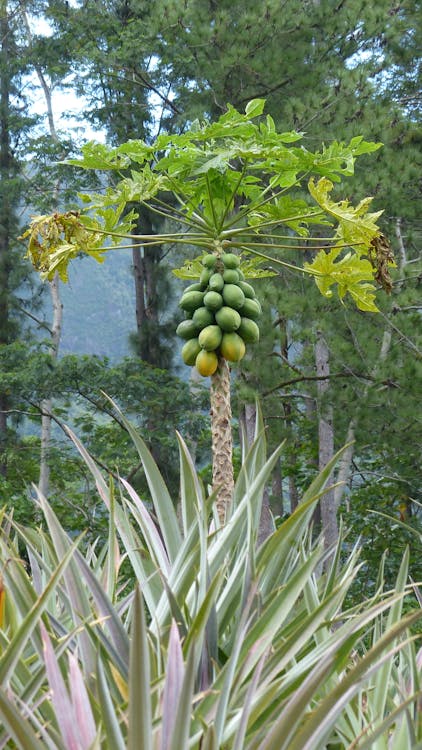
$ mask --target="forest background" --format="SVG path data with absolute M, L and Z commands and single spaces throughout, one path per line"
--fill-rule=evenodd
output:
M 66 527 L 73 533 L 87 527 L 89 540 L 104 532 L 106 521 L 91 480 L 62 429 L 71 423 L 99 465 L 113 475 L 118 471 L 144 494 L 146 490 L 139 462 L 125 430 L 110 412 L 102 391 L 114 398 L 143 434 L 170 487 L 177 487 L 178 467 L 175 428 L 184 435 L 206 481 L 210 476 L 208 393 L 205 382 L 192 382 L 180 359 L 180 345 L 175 338 L 181 282 L 171 272 L 185 260 L 180 251 L 170 246 L 112 251 L 102 267 L 83 257 L 72 265 L 69 285 L 40 283 L 25 257 L 25 244 L 19 237 L 31 215 L 77 205 L 77 191 L 105 185 L 101 175 L 89 179 L 58 163 L 77 154 L 88 132 L 114 145 L 135 137 L 150 141 L 160 132 L 181 132 L 197 118 L 216 119 L 230 103 L 241 111 L 249 100 L 262 96 L 279 129 L 301 131 L 309 148 L 359 136 L 385 144 L 378 152 L 361 158 L 348 188 L 352 202 L 372 194 L 374 210 L 385 209 L 380 223 L 396 254 L 392 295 L 379 294 L 379 313 L 364 313 L 334 299 L 324 299 L 309 281 L 285 271 L 254 283 L 264 307 L 261 341 L 233 372 L 233 405 L 238 423 L 248 427 L 257 395 L 261 402 L 270 449 L 285 439 L 285 449 L 274 472 L 268 500 L 274 516 L 284 518 L 298 504 L 302 488 L 338 447 L 355 440 L 339 466 L 337 478 L 345 483 L 331 495 L 332 510 L 341 513 L 352 545 L 360 534 L 368 563 L 358 585 L 371 587 L 381 554 L 388 549 L 386 572 L 393 577 L 404 546 L 411 544 L 411 574 L 420 581 L 420 550 L 406 524 L 420 528 L 421 409 L 421 191 L 420 66 L 421 10 L 419 2 L 323 2 L 129 2 L 2 2 L 0 17 L 0 499 L 24 522 L 39 523 L 31 482 L 38 483 Z M 73 112 L 57 114 L 66 91 L 79 98 L 78 126 Z M 138 220 L 144 234 L 163 229 L 147 211 Z

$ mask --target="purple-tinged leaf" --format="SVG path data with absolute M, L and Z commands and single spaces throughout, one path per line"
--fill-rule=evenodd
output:
M 51 700 L 59 728 L 67 749 L 68 750 L 87 750 L 82 745 L 75 713 L 63 678 L 56 657 L 51 641 L 45 627 L 41 622 L 41 629 L 44 648 L 44 654 L 47 677 L 51 690 Z
M 96 726 L 90 702 L 84 681 L 75 656 L 69 652 L 69 679 L 71 698 L 76 719 L 82 743 L 83 750 L 88 750 L 96 738 Z
M 179 632 L 176 624 L 173 619 L 171 626 L 169 641 L 166 676 L 163 693 L 162 712 L 162 717 L 161 750 L 170 750 L 174 728 L 185 671 L 182 649 Z

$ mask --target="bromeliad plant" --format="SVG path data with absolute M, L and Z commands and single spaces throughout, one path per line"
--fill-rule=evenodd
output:
M 280 450 L 266 460 L 262 420 L 258 418 L 256 440 L 244 457 L 226 524 L 220 527 L 212 496 L 207 498 L 183 440 L 179 437 L 181 518 L 180 526 L 166 486 L 146 446 L 129 422 L 124 421 L 137 447 L 150 488 L 154 508 L 149 508 L 123 478 L 118 487 L 107 483 L 77 438 L 72 437 L 95 477 L 98 492 L 109 510 L 109 538 L 102 548 L 95 545 L 83 554 L 80 541 L 70 541 L 47 502 L 38 495 L 48 532 L 26 528 L 3 515 L 0 536 L 0 555 L 6 604 L 0 627 L 0 748 L 34 750 L 250 750 L 421 750 L 422 732 L 417 702 L 421 700 L 420 661 L 410 629 L 422 616 L 414 601 L 405 617 L 402 610 L 406 589 L 408 554 L 404 556 L 394 592 L 383 592 L 382 580 L 375 597 L 347 610 L 344 599 L 360 567 L 356 549 L 341 563 L 339 546 L 322 578 L 323 545 L 310 539 L 309 521 L 333 467 L 328 465 L 304 494 L 296 511 L 257 549 L 256 541 L 263 490 Z
M 239 361 L 248 346 L 258 339 L 259 304 L 247 279 L 268 274 L 258 266 L 264 261 L 313 277 L 322 294 L 331 298 L 334 288 L 342 301 L 348 294 L 362 311 L 375 311 L 375 280 L 389 289 L 388 265 L 392 263 L 391 252 L 376 223 L 381 212 L 370 213 L 371 198 L 365 198 L 356 206 L 333 197 L 334 184 L 353 174 L 356 157 L 376 151 L 380 145 L 355 137 L 348 144 L 335 142 L 315 153 L 301 145 L 302 133 L 277 131 L 272 116 L 263 117 L 264 99 L 254 99 L 241 114 L 232 107 L 215 123 L 195 123 L 181 135 L 160 135 L 153 144 L 134 140 L 115 148 L 89 142 L 83 149 L 82 158 L 68 162 L 80 168 L 111 173 L 113 185 L 100 194 L 82 195 L 83 210 L 35 217 L 25 236 L 29 236 L 28 254 L 41 276 L 51 279 L 56 272 L 66 282 L 68 263 L 82 252 L 102 261 L 104 253 L 126 241 L 149 247 L 166 244 L 187 246 L 201 253 L 184 264 L 176 273 L 194 283 L 180 301 L 188 319 L 178 332 L 186 341 L 183 351 L 185 363 L 196 366 L 201 375 L 211 375 L 211 410 L 213 445 L 213 485 L 218 491 L 219 516 L 223 519 L 233 494 L 229 361 Z M 137 204 L 146 207 L 167 224 L 165 234 L 133 234 Z M 314 255 L 312 262 L 291 262 L 292 251 Z

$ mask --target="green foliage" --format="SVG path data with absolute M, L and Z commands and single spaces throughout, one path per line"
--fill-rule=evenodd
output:
M 81 159 L 66 162 L 87 170 L 130 171 L 130 175 L 119 180 L 103 194 L 93 197 L 87 209 L 90 213 L 36 217 L 24 236 L 29 236 L 28 256 L 44 277 L 51 278 L 56 271 L 66 280 L 68 262 L 82 251 L 101 261 L 106 248 L 101 239 L 111 238 L 114 245 L 125 237 L 135 217 L 135 213 L 125 214 L 127 204 L 137 202 L 180 226 L 180 230 L 156 235 L 135 235 L 141 246 L 152 246 L 163 243 L 192 245 L 220 252 L 235 247 L 261 258 L 269 258 L 259 250 L 268 247 L 273 249 L 294 247 L 294 234 L 288 235 L 289 245 L 278 232 L 283 227 L 299 229 L 299 237 L 307 233 L 308 221 L 329 227 L 333 235 L 312 249 L 350 249 L 342 257 L 342 280 L 338 291 L 343 297 L 348 290 L 361 308 L 375 310 L 373 278 L 375 274 L 365 256 L 370 255 L 371 243 L 380 234 L 375 222 L 380 213 L 366 214 L 370 199 L 363 199 L 355 209 L 346 201 L 335 203 L 328 198 L 333 182 L 353 173 L 356 156 L 377 150 L 378 145 L 354 137 L 349 144 L 335 142 L 318 152 L 291 145 L 301 139 L 301 134 L 294 132 L 277 133 L 272 118 L 261 119 L 265 101 L 259 99 L 249 102 L 243 114 L 231 107 L 215 123 L 194 122 L 188 130 L 178 135 L 160 135 L 152 145 L 134 140 L 114 148 L 90 142 L 83 147 Z M 311 174 L 321 176 L 318 182 L 308 181 L 310 194 L 319 204 L 318 208 L 296 199 L 290 202 L 290 216 L 282 197 L 287 189 L 300 190 Z M 338 271 L 327 264 L 322 271 L 327 283 L 338 283 Z M 320 277 L 318 262 L 315 268 L 310 264 L 295 269 Z M 279 258 L 272 260 L 291 269 L 296 267 Z M 161 198 L 167 193 L 174 197 L 172 202 Z
M 320 573 L 324 553 L 319 543 L 310 541 L 309 522 L 333 467 L 329 465 L 303 494 L 297 510 L 258 548 L 256 538 L 263 489 L 280 450 L 266 461 L 262 422 L 257 425 L 259 436 L 242 461 L 229 521 L 221 528 L 183 441 L 180 437 L 180 525 L 167 488 L 143 440 L 120 413 L 135 442 L 150 489 L 152 506 L 144 502 L 127 481 L 107 482 L 77 438 L 72 437 L 93 476 L 108 515 L 108 539 L 104 545 L 93 545 L 83 555 L 78 542 L 72 545 L 49 504 L 40 496 L 38 502 L 48 528 L 48 533 L 19 524 L 3 514 L 0 545 L 3 567 L 0 593 L 1 611 L 0 698 L 3 744 L 15 743 L 23 750 L 33 750 L 46 744 L 54 750 L 65 750 L 78 742 L 82 748 L 153 748 L 160 737 L 161 746 L 173 750 L 188 746 L 199 749 L 207 742 L 227 750 L 307 750 L 331 747 L 384 750 L 399 740 L 409 747 L 422 740 L 417 704 L 421 690 L 415 643 L 408 631 L 422 616 L 406 584 L 408 555 L 404 554 L 393 595 L 379 588 L 374 596 L 347 610 L 344 600 L 360 569 L 355 549 L 341 563 L 340 546 L 325 575 Z M 129 579 L 121 566 L 125 556 L 130 564 Z M 407 615 L 402 615 L 405 596 L 411 608 Z M 22 563 L 22 550 L 30 566 Z

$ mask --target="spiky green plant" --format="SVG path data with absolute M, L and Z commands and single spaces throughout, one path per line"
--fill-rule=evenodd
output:
M 403 616 L 403 599 L 408 593 L 406 552 L 394 592 L 383 592 L 347 610 L 344 599 L 359 569 L 357 548 L 343 561 L 339 544 L 325 573 L 322 564 L 327 553 L 309 532 L 312 514 L 333 468 L 329 464 L 305 493 L 297 510 L 259 548 L 256 541 L 263 489 L 282 447 L 266 460 L 262 423 L 258 418 L 256 441 L 244 456 L 228 520 L 221 527 L 212 495 L 207 497 L 183 440 L 180 436 L 180 525 L 170 495 L 148 450 L 129 422 L 121 415 L 137 446 L 150 490 L 153 505 L 143 501 L 122 477 L 119 488 L 107 483 L 76 437 L 72 437 L 95 477 L 97 489 L 109 511 L 109 538 L 104 546 L 93 545 L 82 554 L 80 540 L 70 541 L 44 497 L 37 496 L 48 530 L 25 529 L 3 513 L 0 549 L 6 604 L 0 634 L 0 747 L 28 750 L 140 750 L 222 749 L 227 750 L 377 750 L 421 748 L 422 736 L 416 705 L 421 699 L 420 660 L 411 630 L 422 614 L 416 604 Z

